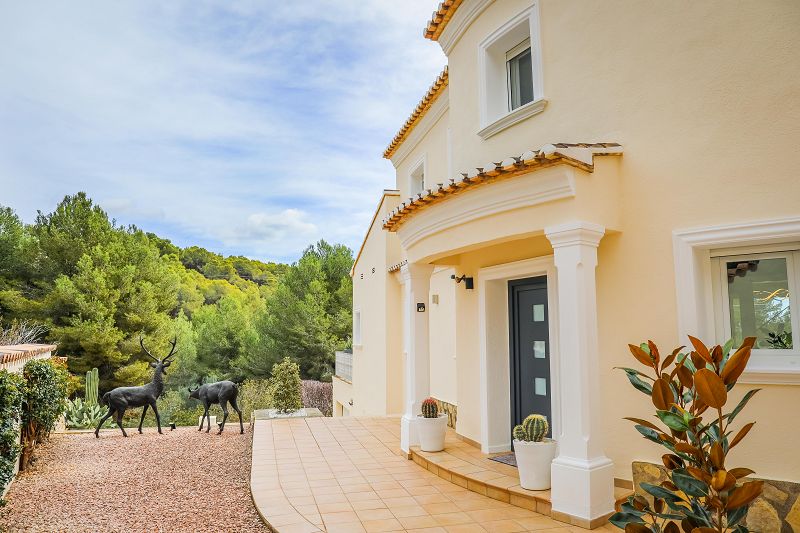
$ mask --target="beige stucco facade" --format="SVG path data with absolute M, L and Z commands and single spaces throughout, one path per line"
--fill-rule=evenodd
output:
M 503 448 L 510 437 L 491 419 L 508 411 L 501 369 L 508 366 L 507 317 L 503 318 L 503 282 L 526 273 L 550 275 L 556 339 L 572 342 L 564 328 L 578 327 L 569 316 L 575 306 L 578 322 L 588 317 L 597 334 L 577 329 L 577 351 L 592 371 L 578 379 L 557 370 L 559 359 L 573 356 L 553 348 L 555 404 L 575 393 L 593 406 L 586 426 L 598 448 L 583 459 L 608 458 L 614 479 L 630 479 L 633 460 L 659 461 L 661 450 L 638 436 L 623 416 L 649 417 L 652 407 L 615 367 L 633 364 L 626 344 L 651 339 L 664 349 L 687 343 L 685 333 L 697 334 L 708 343 L 722 343 L 707 263 L 717 249 L 800 249 L 800 178 L 797 161 L 800 135 L 800 5 L 796 2 L 658 1 L 464 0 L 438 40 L 448 56 L 449 84 L 390 158 L 397 171 L 398 196 L 384 197 L 353 270 L 355 310 L 361 310 L 363 343 L 354 349 L 353 413 L 399 414 L 414 407 L 409 392 L 404 361 L 422 348 L 408 346 L 409 321 L 425 319 L 428 375 L 427 393 L 458 406 L 457 433 L 493 452 Z M 735 450 L 735 460 L 766 477 L 800 482 L 800 426 L 785 421 L 785 408 L 800 405 L 800 368 L 786 358 L 784 366 L 750 373 L 734 394 L 737 398 L 752 386 L 764 389 L 747 407 L 747 418 L 759 421 L 754 432 Z M 530 24 L 531 45 L 540 56 L 536 104 L 539 109 L 508 127 L 486 115 L 487 84 L 483 53 L 488 39 L 522 15 Z M 599 143 L 621 144 L 620 154 L 594 155 L 590 169 L 559 163 L 460 192 L 407 214 L 388 232 L 380 222 L 412 194 L 409 177 L 423 161 L 426 189 L 493 163 L 556 143 Z M 403 288 L 416 275 L 389 268 L 404 261 L 410 266 L 430 266 L 423 316 L 408 313 Z M 554 404 L 554 424 L 567 432 L 569 421 L 557 418 L 577 406 Z M 584 291 L 586 281 L 597 284 L 589 297 L 580 292 L 567 309 L 569 283 Z M 453 282 L 451 275 L 474 277 L 473 291 Z M 572 246 L 579 255 L 576 269 L 565 262 Z M 595 515 L 599 507 L 574 512 Z M 555 390 L 577 384 L 580 390 Z

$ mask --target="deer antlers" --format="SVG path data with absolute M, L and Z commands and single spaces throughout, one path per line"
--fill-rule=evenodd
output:
M 166 357 L 161 360 L 151 354 L 145 346 L 143 342 L 143 338 L 144 337 L 140 336 L 139 341 L 140 341 L 140 345 L 146 354 L 156 362 L 158 363 L 162 363 L 166 362 L 172 357 L 176 354 L 176 348 L 177 338 L 175 337 L 170 343 L 172 347 L 170 353 Z

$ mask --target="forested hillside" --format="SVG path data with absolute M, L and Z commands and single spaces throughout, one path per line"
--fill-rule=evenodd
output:
M 333 371 L 334 351 L 350 343 L 352 287 L 349 272 L 353 260 L 350 248 L 321 241 L 309 247 L 294 265 L 264 263 L 243 257 L 225 257 L 196 246 L 183 249 L 158 236 L 135 227 L 120 227 L 106 212 L 83 193 L 67 197 L 50 213 L 40 212 L 33 224 L 24 224 L 10 207 L 0 207 L 0 326 L 23 320 L 47 326 L 44 341 L 59 343 L 58 355 L 67 356 L 70 372 L 79 375 L 96 366 L 100 371 L 101 389 L 149 381 L 151 372 L 138 344 L 142 334 L 151 352 L 166 353 L 169 340 L 178 337 L 178 355 L 169 375 L 170 386 L 188 385 L 206 379 L 238 379 L 268 376 L 273 364 L 287 355 L 299 364 L 304 378 L 327 380 Z

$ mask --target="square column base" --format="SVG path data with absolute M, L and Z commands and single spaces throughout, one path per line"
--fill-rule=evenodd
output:
M 420 444 L 417 432 L 416 421 L 416 417 L 410 417 L 407 415 L 403 415 L 401 419 L 401 427 L 400 444 L 401 450 L 407 454 L 410 454 L 410 447 Z
M 558 456 L 553 462 L 551 468 L 552 481 L 551 494 L 552 517 L 557 520 L 581 527 L 592 528 L 598 527 L 604 523 L 609 515 L 614 512 L 614 473 L 612 461 L 605 457 L 596 458 L 592 460 L 584 460 Z

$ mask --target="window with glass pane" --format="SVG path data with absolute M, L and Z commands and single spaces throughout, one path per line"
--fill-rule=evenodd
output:
M 731 334 L 735 345 L 740 344 L 745 337 L 754 336 L 758 339 L 755 348 L 762 349 L 793 349 L 790 301 L 789 278 L 786 258 L 768 258 L 726 262 L 727 280 Z
M 531 49 L 528 42 L 526 42 L 507 53 L 510 57 L 507 61 L 509 92 L 509 105 L 511 111 L 521 106 L 533 101 L 534 96 L 532 62 Z

